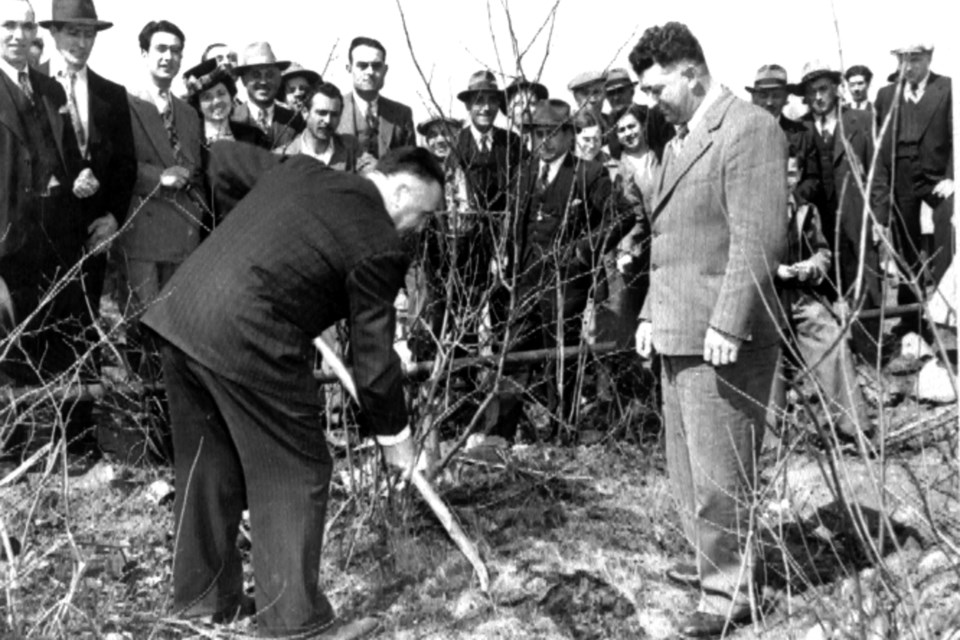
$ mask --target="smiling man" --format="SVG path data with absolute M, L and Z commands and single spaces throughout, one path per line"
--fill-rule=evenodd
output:
M 740 100 L 711 77 L 702 48 L 685 24 L 673 22 L 647 29 L 629 57 L 643 89 L 678 132 L 664 152 L 663 173 L 651 217 L 652 231 L 650 289 L 642 310 L 636 336 L 638 354 L 648 358 L 655 348 L 662 356 L 663 415 L 666 429 L 667 467 L 686 537 L 694 552 L 696 567 L 677 565 L 667 576 L 698 588 L 700 598 L 694 610 L 679 620 L 680 634 L 697 637 L 719 635 L 730 625 L 750 619 L 755 563 L 746 535 L 751 526 L 756 460 L 779 351 L 779 322 L 770 311 L 777 308 L 773 277 L 786 245 L 787 143 L 776 121 L 760 108 Z
M 355 638 L 377 626 L 371 617 L 340 626 L 320 584 L 320 559 L 332 466 L 321 423 L 323 408 L 313 374 L 313 339 L 339 320 L 347 319 L 363 427 L 379 441 L 389 462 L 408 469 L 415 456 L 409 432 L 400 363 L 393 347 L 396 313 L 394 303 L 409 263 L 400 238 L 419 229 L 442 201 L 444 173 L 426 149 L 398 148 L 379 160 L 376 170 L 363 177 L 330 170 L 309 157 L 297 156 L 284 160 L 236 142 L 217 142 L 211 150 L 212 181 L 234 185 L 257 171 L 232 172 L 227 167 L 258 165 L 267 169 L 217 230 L 184 265 L 143 321 L 163 338 L 164 371 L 176 457 L 176 545 L 173 563 L 173 606 L 180 615 L 228 620 L 251 607 L 245 601 L 242 562 L 235 543 L 242 512 L 248 507 L 257 550 L 253 557 L 258 635 L 272 637 Z
M 358 141 L 353 135 L 336 133 L 343 109 L 343 97 L 337 87 L 331 83 L 325 82 L 316 87 L 315 91 L 306 97 L 307 116 L 305 129 L 294 141 L 275 151 L 283 155 L 305 154 L 336 170 L 353 172 L 372 166 L 376 160 L 361 151 Z
M 381 93 L 389 67 L 386 62 L 386 49 L 377 39 L 361 36 L 351 40 L 348 54 L 349 62 L 346 67 L 353 79 L 353 91 L 346 96 L 338 133 L 357 136 L 363 151 L 378 159 L 392 148 L 415 145 L 416 140 L 412 111 L 408 106 L 384 97 Z
M 305 123 L 300 113 L 288 108 L 277 101 L 282 81 L 281 73 L 292 64 L 288 61 L 279 61 L 268 42 L 255 42 L 246 47 L 239 65 L 234 69 L 234 73 L 241 78 L 246 90 L 247 102 L 239 105 L 234 109 L 231 120 L 259 127 L 269 139 L 271 149 L 281 147 L 292 141 L 305 128 Z

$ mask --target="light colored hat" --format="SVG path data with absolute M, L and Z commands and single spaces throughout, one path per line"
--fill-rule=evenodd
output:
M 838 84 L 842 83 L 842 73 L 838 70 L 833 68 L 821 60 L 814 60 L 805 64 L 803 68 L 801 81 L 795 88 L 795 92 L 802 92 L 806 84 L 824 76 L 828 77 Z
M 241 75 L 253 67 L 272 66 L 277 68 L 282 71 L 288 68 L 292 63 L 288 61 L 278 61 L 272 50 L 270 44 L 266 42 L 256 42 L 247 46 L 244 50 L 239 64 L 235 69 L 235 73 Z
M 306 68 L 296 62 L 292 62 L 288 68 L 282 73 L 282 79 L 285 81 L 290 78 L 300 76 L 305 78 L 310 85 L 319 85 L 322 81 L 320 74 L 312 70 Z
M 891 50 L 892 54 L 897 55 L 913 53 L 933 53 L 934 47 L 932 43 L 924 41 L 913 41 Z
M 578 74 L 569 82 L 568 87 L 569 91 L 575 91 L 588 86 L 599 83 L 604 83 L 606 79 L 606 74 L 601 71 L 589 71 Z

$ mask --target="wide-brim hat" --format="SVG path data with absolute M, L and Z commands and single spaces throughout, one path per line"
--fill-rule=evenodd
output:
M 429 129 L 436 124 L 445 124 L 452 131 L 459 131 L 463 126 L 463 121 L 455 118 L 439 116 L 435 116 L 419 123 L 416 127 L 417 132 L 422 136 L 426 136 Z
M 828 77 L 833 81 L 839 85 L 842 81 L 842 73 L 838 70 L 831 67 L 825 63 L 819 60 L 815 60 L 804 65 L 802 75 L 801 81 L 793 87 L 794 93 L 802 95 L 807 84 L 816 80 L 822 77 Z
M 523 128 L 528 129 L 540 127 L 560 128 L 573 126 L 571 115 L 571 107 L 567 102 L 557 99 L 549 99 L 537 103 L 531 111 L 529 119 L 523 122 Z
M 931 53 L 934 51 L 934 47 L 931 42 L 923 41 L 910 41 L 891 50 L 891 54 L 898 55 L 913 53 Z
M 631 87 L 635 86 L 639 83 L 632 79 L 627 69 L 623 68 L 615 68 L 607 71 L 604 86 L 607 91 L 613 90 L 622 87 Z
M 232 77 L 227 69 L 219 66 L 215 58 L 211 58 L 183 72 L 182 76 L 187 92 L 186 99 L 190 101 L 201 93 L 220 83 L 224 84 L 233 95 L 236 91 L 236 86 Z
M 797 88 L 788 83 L 788 76 L 785 68 L 776 64 L 768 64 L 759 68 L 755 77 L 754 85 L 745 87 L 746 91 L 751 94 L 757 91 L 776 89 L 784 89 L 791 91 Z
M 494 74 L 489 71 L 478 71 L 470 76 L 467 89 L 458 93 L 456 98 L 468 105 L 478 94 L 485 93 L 494 94 L 499 100 L 502 108 L 506 100 L 504 92 L 500 90 Z
M 519 91 L 526 90 L 531 90 L 538 101 L 549 99 L 549 91 L 546 86 L 538 82 L 528 80 L 525 78 L 517 78 L 509 85 L 504 90 L 505 99 L 501 106 L 501 111 L 506 115 L 507 105 Z
M 282 73 L 282 80 L 285 81 L 290 78 L 297 77 L 304 77 L 312 85 L 317 85 L 322 82 L 322 78 L 320 74 L 312 70 L 306 68 L 296 62 L 292 62 L 288 68 Z
M 281 72 L 291 66 L 291 61 L 278 61 L 268 42 L 256 42 L 249 45 L 245 48 L 239 64 L 234 68 L 234 73 L 241 75 L 254 67 L 272 66 L 278 68 Z
M 40 26 L 48 29 L 63 24 L 71 24 L 94 27 L 98 32 L 112 27 L 114 23 L 99 20 L 93 0 L 53 0 L 51 20 L 37 22 Z

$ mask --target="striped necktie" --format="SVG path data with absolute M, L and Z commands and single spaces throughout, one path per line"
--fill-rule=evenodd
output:
M 67 76 L 69 80 L 68 107 L 73 125 L 74 130 L 82 155 L 86 155 L 87 138 L 76 98 L 76 93 L 75 89 L 77 78 L 76 72 L 67 71 Z
M 29 80 L 29 75 L 26 70 L 18 72 L 19 85 L 25 94 L 29 102 L 32 104 L 34 103 L 34 95 L 32 86 Z

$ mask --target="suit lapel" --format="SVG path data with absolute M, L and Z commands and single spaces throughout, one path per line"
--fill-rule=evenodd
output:
M 688 173 L 693 166 L 706 152 L 713 144 L 714 132 L 719 125 L 733 97 L 725 88 L 721 95 L 705 114 L 702 125 L 688 135 L 682 146 L 681 150 L 678 155 L 673 144 L 668 145 L 664 155 L 670 155 L 665 164 L 658 193 L 655 215 L 667 200 L 681 178 Z
M 89 109 L 88 116 L 88 128 L 87 135 L 88 147 L 99 144 L 101 140 L 101 134 L 100 119 L 109 117 L 111 112 L 111 105 L 101 98 L 101 91 L 100 78 L 93 71 L 88 68 L 87 72 L 88 82 Z
M 17 136 L 22 141 L 26 139 L 26 135 L 21 118 L 19 109 L 17 107 L 14 91 L 19 91 L 19 88 L 15 86 L 5 73 L 0 72 L 0 122 Z
M 36 94 L 42 96 L 42 101 L 46 111 L 60 159 L 65 169 L 69 166 L 66 160 L 63 145 L 64 119 L 59 112 L 59 106 L 54 103 L 52 97 L 44 90 L 39 87 L 36 76 L 38 72 L 31 69 L 29 73 L 31 83 L 33 86 Z
M 157 156 L 161 158 L 165 166 L 172 166 L 176 164 L 168 137 L 158 110 L 148 93 L 142 92 L 135 94 L 130 94 L 130 100 L 132 119 L 138 123 L 153 146 Z
M 916 106 L 917 116 L 922 124 L 923 128 L 921 136 L 925 133 L 927 128 L 933 120 L 933 115 L 947 95 L 946 86 L 946 82 L 942 81 L 942 77 L 932 73 L 930 76 L 922 98 Z
M 391 142 L 393 138 L 394 122 L 393 124 L 392 104 L 386 99 L 380 96 L 379 101 L 379 126 L 378 141 L 380 154 L 381 158 L 390 148 Z

